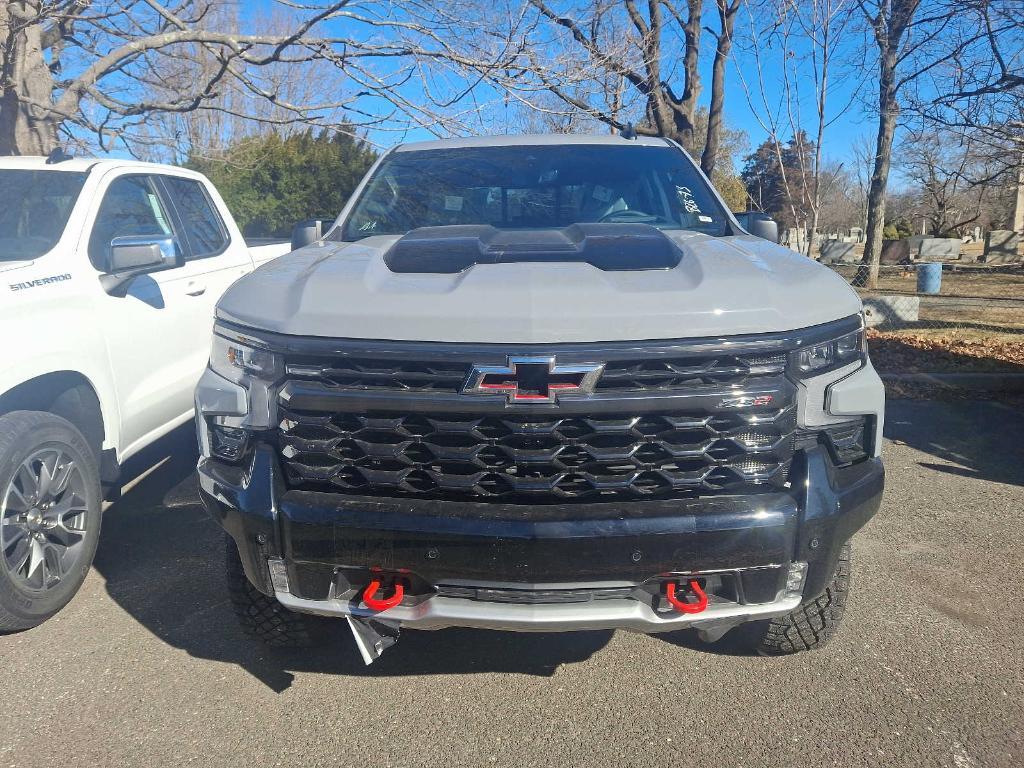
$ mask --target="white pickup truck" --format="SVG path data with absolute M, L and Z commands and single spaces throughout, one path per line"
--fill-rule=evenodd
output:
M 194 388 L 208 360 L 215 304 L 228 287 L 241 276 L 291 249 L 286 243 L 249 248 L 218 193 L 204 176 L 181 168 L 122 160 L 51 158 L 0 158 L 0 329 L 5 359 L 0 371 L 0 632 L 29 628 L 47 619 L 70 601 L 87 574 L 98 542 L 102 500 L 116 492 L 120 465 L 129 457 L 192 417 Z

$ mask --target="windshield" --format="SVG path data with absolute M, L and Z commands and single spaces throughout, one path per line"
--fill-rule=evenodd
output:
M 726 230 L 726 215 L 699 173 L 680 151 L 670 146 L 566 145 L 487 147 L 397 152 L 387 157 L 374 175 L 336 238 L 351 241 L 382 234 L 403 234 L 418 227 L 454 225 L 491 225 L 498 228 L 560 228 L 576 223 L 599 222 L 645 223 L 666 230 L 690 229 L 721 236 Z
M 58 171 L 15 169 L 0 169 L 0 190 L 3 190 L 4 205 L 0 207 L 0 261 L 27 260 L 37 258 L 52 249 L 60 238 L 85 180 L 86 173 Z

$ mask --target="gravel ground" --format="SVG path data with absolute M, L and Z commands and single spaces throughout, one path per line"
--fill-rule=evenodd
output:
M 855 540 L 854 588 L 843 630 L 833 644 L 818 652 L 779 659 L 750 658 L 703 650 L 687 632 L 663 637 L 601 632 L 554 635 L 521 635 L 476 631 L 410 632 L 372 668 L 364 668 L 345 633 L 326 651 L 271 653 L 243 637 L 228 613 L 222 582 L 219 532 L 194 503 L 192 437 L 185 430 L 160 448 L 173 455 L 108 511 L 96 567 L 70 608 L 36 630 L 0 637 L 0 662 L 4 683 L 0 766 L 227 765 L 438 766 L 927 765 L 963 767 L 1024 765 L 1024 644 L 1021 631 L 1024 480 L 1021 413 L 998 403 L 891 402 L 886 428 L 888 485 L 884 509 Z M 157 452 L 139 461 L 139 468 L 161 457 Z

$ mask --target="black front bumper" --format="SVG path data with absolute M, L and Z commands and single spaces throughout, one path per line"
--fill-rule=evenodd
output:
M 816 447 L 797 452 L 790 473 L 790 488 L 786 492 L 676 500 L 535 506 L 372 497 L 287 490 L 273 448 L 257 444 L 247 465 L 239 467 L 204 458 L 199 464 L 202 496 L 210 512 L 235 540 L 249 581 L 268 594 L 274 594 L 266 564 L 269 557 L 285 561 L 292 595 L 311 600 L 325 600 L 342 572 L 354 583 L 371 568 L 407 573 L 407 579 L 427 592 L 441 585 L 517 586 L 522 589 L 640 584 L 670 572 L 740 571 L 745 603 L 769 602 L 785 587 L 786 565 L 798 561 L 808 562 L 804 595 L 817 595 L 828 583 L 842 546 L 879 508 L 885 477 L 880 459 L 869 459 L 845 468 L 835 468 L 826 450 Z

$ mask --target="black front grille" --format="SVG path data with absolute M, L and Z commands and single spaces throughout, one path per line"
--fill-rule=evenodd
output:
M 671 359 L 640 359 L 615 361 L 607 365 L 596 387 L 596 391 L 623 391 L 668 390 L 706 384 L 727 384 L 735 386 L 746 384 L 752 378 L 781 373 L 785 370 L 786 358 L 785 354 L 735 356 L 727 355 Z
M 600 392 L 627 392 L 660 391 L 709 384 L 741 386 L 758 377 L 781 374 L 785 368 L 786 356 L 782 354 L 675 356 L 639 356 L 608 360 L 596 354 L 593 360 L 583 359 L 577 362 L 603 363 L 606 367 L 595 388 Z M 324 358 L 312 356 L 293 357 L 288 360 L 288 376 L 294 380 L 314 381 L 338 389 L 420 392 L 454 394 L 460 392 L 470 375 L 473 361 L 395 359 L 390 356 L 354 356 Z M 500 357 L 490 361 L 500 365 L 505 360 Z
M 653 499 L 778 489 L 784 486 L 793 452 L 794 406 L 710 413 L 685 411 L 642 413 L 623 411 L 584 416 L 561 415 L 556 410 L 492 416 L 463 412 L 435 412 L 420 414 L 390 411 L 360 412 L 305 410 L 281 404 L 277 441 L 290 488 L 392 496 L 449 497 L 532 503 Z
M 437 361 L 433 362 L 400 360 L 366 357 L 351 357 L 327 361 L 316 358 L 304 358 L 288 360 L 288 374 L 293 379 L 318 381 L 328 386 L 346 389 L 451 393 L 459 392 L 470 374 L 471 363 Z

